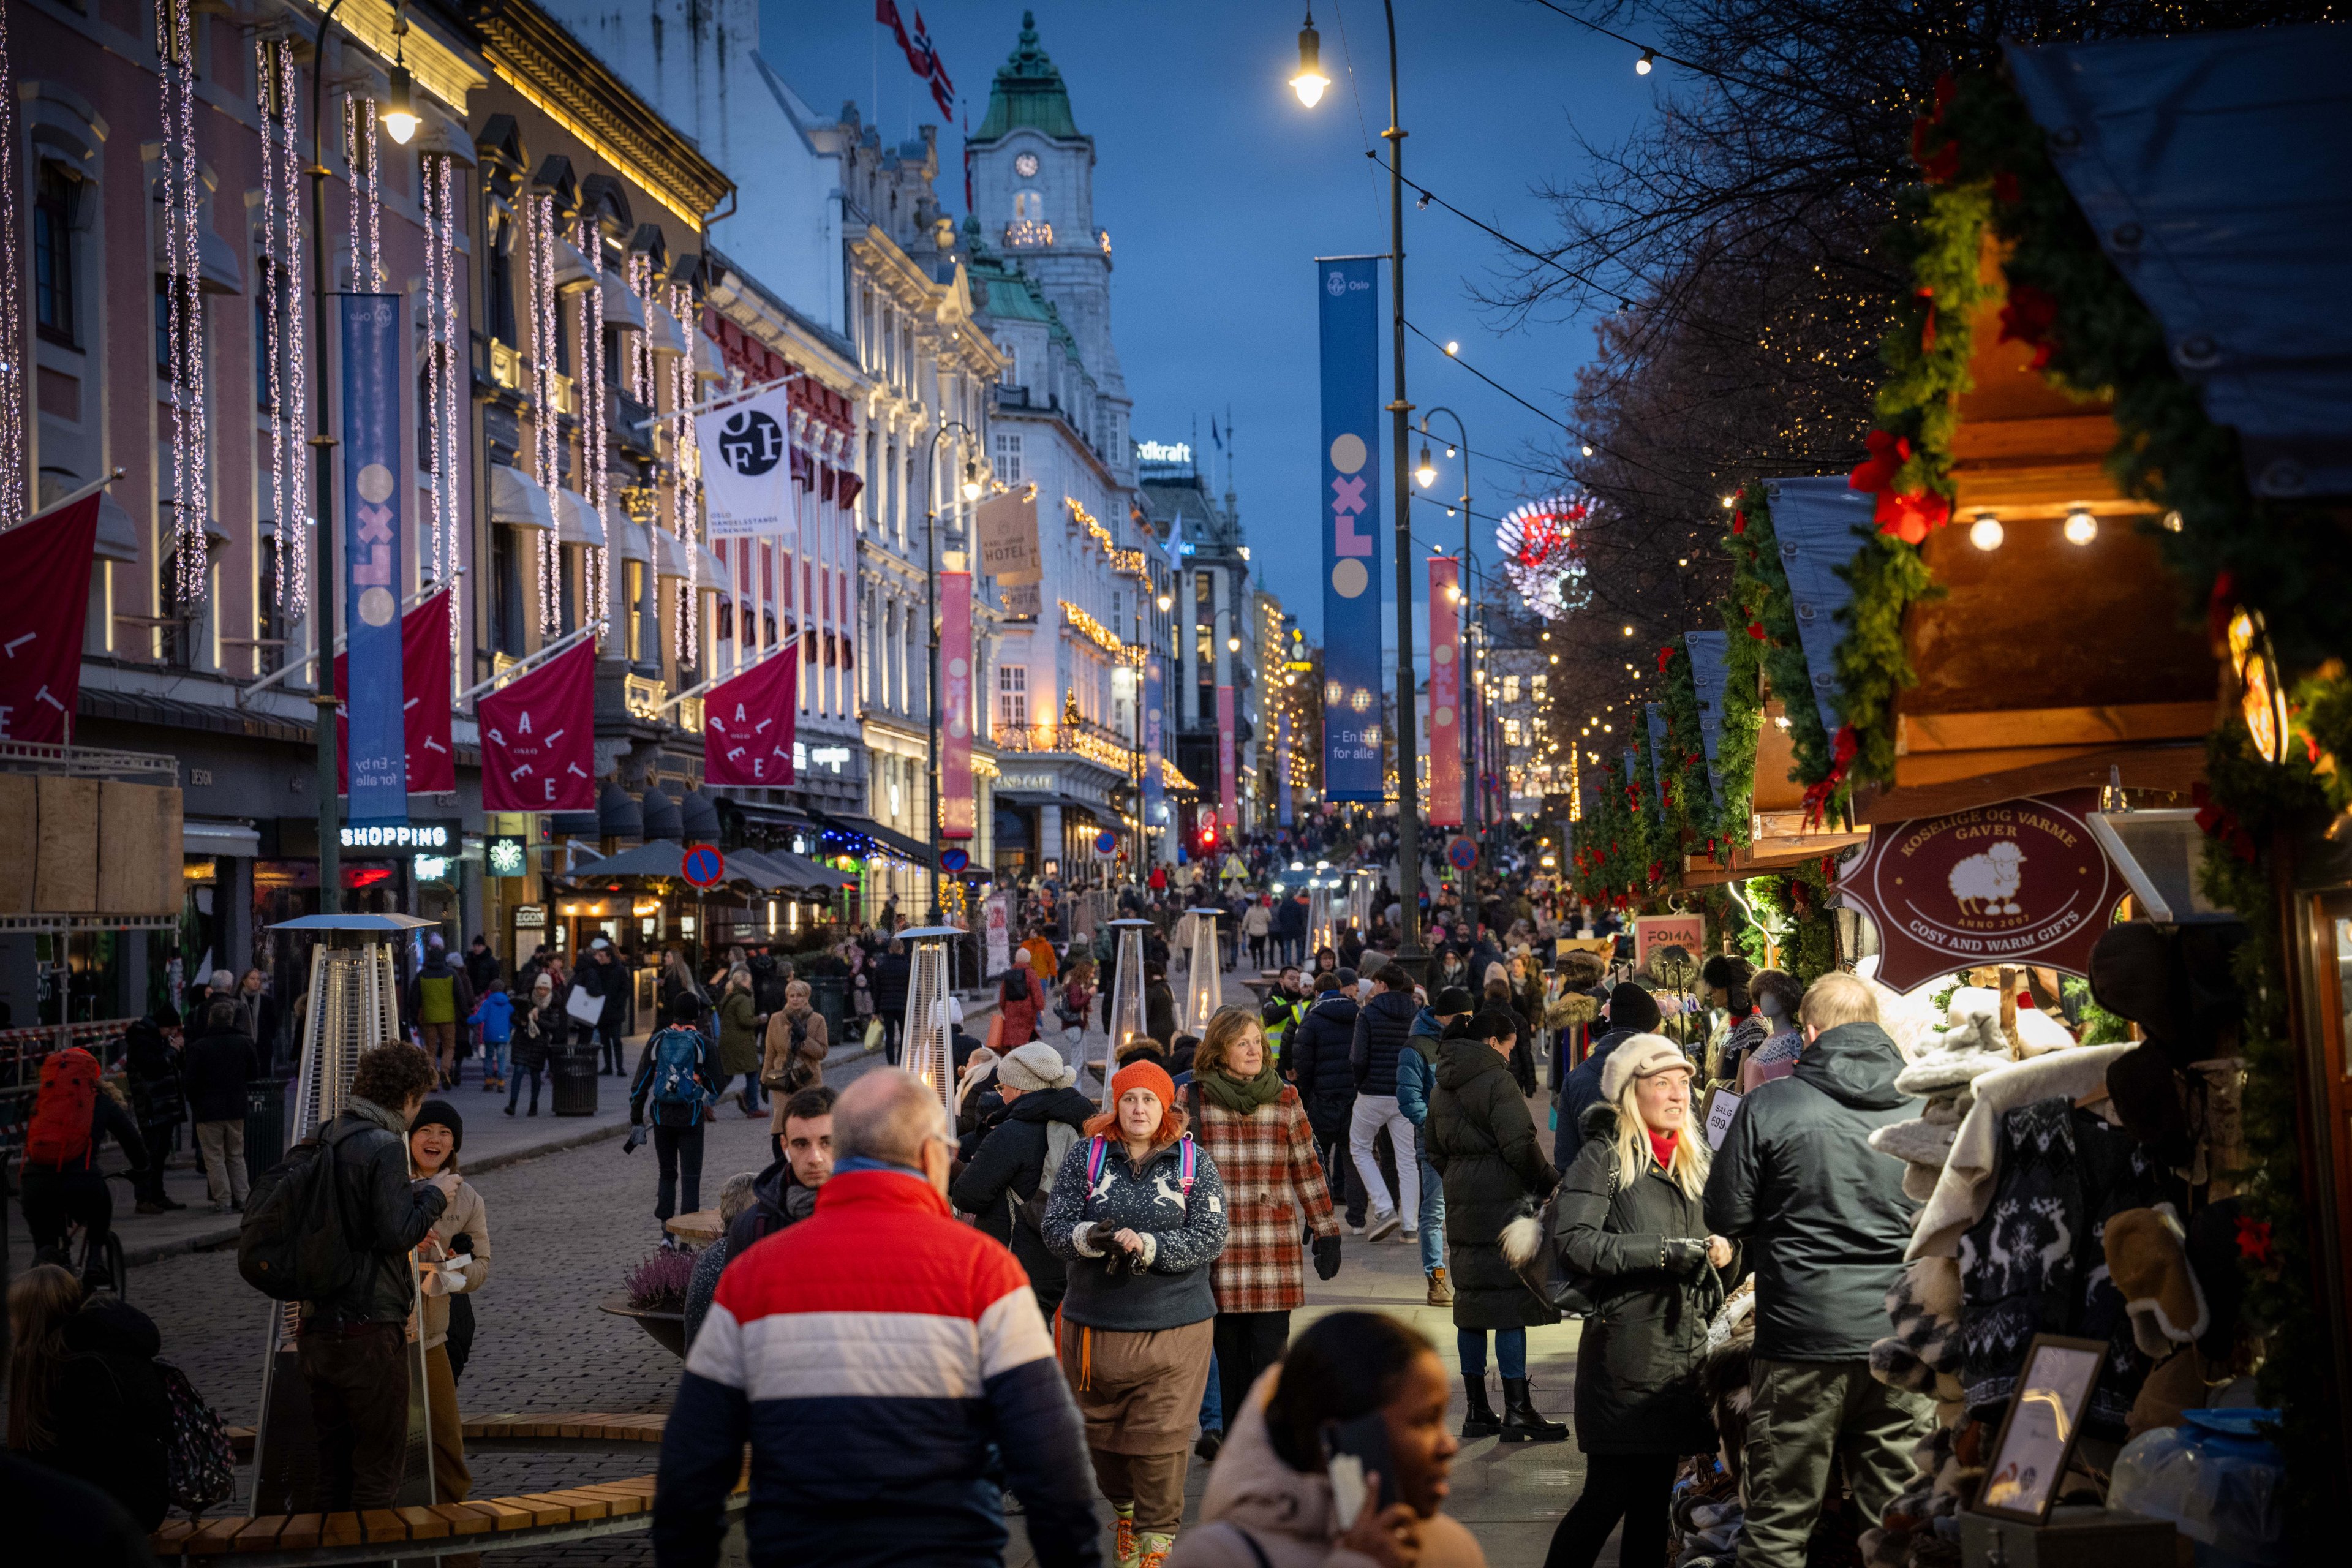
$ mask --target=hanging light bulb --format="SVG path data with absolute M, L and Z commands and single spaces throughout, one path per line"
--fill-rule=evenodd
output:
M 1651 74 L 1656 55 L 1654 48 L 1644 47 L 1635 65 L 1637 74 L 1644 76 Z
M 1590 458 L 1594 455 L 1594 447 L 1589 443 L 1583 443 L 1580 448 L 1582 457 Z
M 1445 353 L 1450 356 L 1457 355 L 1459 351 L 1458 341 L 1449 340 L 1444 348 Z
M 1425 442 L 1421 448 L 1415 476 L 1417 482 L 1425 489 L 1433 485 L 1436 477 L 1430 448 Z
M 2064 537 L 2069 542 L 2078 546 L 2087 545 L 2095 539 L 2098 530 L 2096 519 L 2086 508 L 2077 507 L 2068 513 L 2063 527 Z
M 1313 24 L 1310 7 L 1298 38 L 1299 68 L 1289 83 L 1304 107 L 1313 109 L 1318 103 L 1330 82 L 1319 68 L 1319 35 Z
M 964 500 L 976 501 L 982 494 L 982 487 L 975 462 L 968 458 L 964 466 L 961 491 Z
M 1445 448 L 1445 455 L 1450 460 L 1457 456 L 1457 450 L 1454 445 L 1449 443 Z
M 389 95 L 381 121 L 395 142 L 404 146 L 413 140 L 421 120 L 414 110 L 411 74 L 404 64 L 404 46 L 396 44 L 396 58 L 389 73 Z M 404 14 L 396 22 L 395 37 L 404 36 L 407 26 Z
M 1991 552 L 2000 547 L 2005 538 L 2005 531 L 2002 524 L 1991 511 L 1978 513 L 1971 525 L 1969 535 L 1969 542 L 1979 551 Z
M 1237 653 L 1241 648 L 1241 641 L 1237 636 L 1228 636 L 1228 646 L 1229 651 Z

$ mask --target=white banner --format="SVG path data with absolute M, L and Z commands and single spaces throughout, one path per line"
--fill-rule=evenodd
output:
M 785 534 L 792 530 L 789 388 L 780 387 L 697 422 L 710 539 Z

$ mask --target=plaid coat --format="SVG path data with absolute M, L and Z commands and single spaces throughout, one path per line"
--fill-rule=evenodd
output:
M 1229 1228 L 1225 1247 L 1210 1267 L 1219 1312 L 1255 1312 L 1296 1310 L 1304 1305 L 1302 1228 L 1310 1226 L 1318 1237 L 1339 1236 L 1339 1228 L 1315 1147 L 1315 1135 L 1295 1087 L 1286 1085 L 1277 1100 L 1245 1116 L 1227 1110 L 1192 1089 L 1187 1093 L 1194 1136 L 1223 1178 Z

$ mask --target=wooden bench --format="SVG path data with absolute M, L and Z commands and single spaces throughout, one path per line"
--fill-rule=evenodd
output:
M 389 1545 L 412 1548 L 391 1554 L 409 1560 L 448 1552 L 482 1552 L 572 1541 L 647 1528 L 656 1481 L 649 1475 L 525 1496 L 474 1499 L 465 1502 L 320 1514 L 241 1516 L 170 1521 L 151 1536 L 151 1549 L 159 1562 L 226 1557 L 252 1568 L 382 1561 Z M 465 1421 L 467 1446 L 486 1451 L 590 1451 L 659 1443 L 665 1419 L 661 1414 L 508 1414 Z M 254 1439 L 251 1428 L 230 1428 L 230 1441 L 241 1458 L 250 1459 Z M 727 1503 L 729 1512 L 739 1510 L 748 1502 L 749 1464 Z

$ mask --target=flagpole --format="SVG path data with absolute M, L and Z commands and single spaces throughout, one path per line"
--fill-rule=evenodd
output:
M 499 685 L 538 668 L 583 640 L 602 633 L 606 626 L 602 619 L 586 624 L 514 664 L 496 672 L 488 679 L 457 694 L 451 701 L 454 709 Z
M 51 515 L 101 491 L 123 477 L 124 470 L 118 467 L 106 476 L 76 490 L 36 512 L 26 519 L 28 522 Z
M 698 416 L 739 401 L 746 400 L 786 385 L 796 380 L 808 378 L 806 372 L 792 371 L 778 379 L 717 395 L 700 404 L 634 422 L 627 427 L 635 430 L 646 429 L 656 424 L 687 416 Z
M 793 638 L 772 646 L 752 660 L 726 674 L 715 676 L 667 699 L 653 710 L 657 713 L 670 707 L 690 700 L 717 686 L 757 668 L 786 651 L 797 648 L 801 639 L 806 633 L 796 633 Z
M 247 686 L 238 689 L 235 698 L 240 707 L 256 695 L 316 663 L 319 655 L 311 652 Z M 465 574 L 467 567 L 455 568 L 446 582 L 429 584 L 400 603 L 400 613 L 404 616 L 435 595 L 454 589 L 459 577 Z M 348 633 L 336 638 L 334 647 L 337 652 L 348 651 Z

